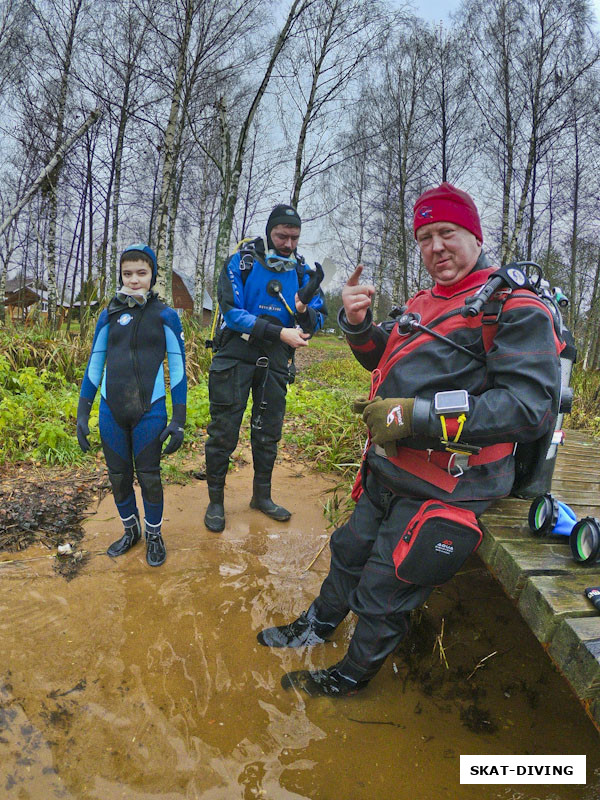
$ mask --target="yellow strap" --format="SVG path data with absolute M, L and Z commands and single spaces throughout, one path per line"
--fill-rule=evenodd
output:
M 462 413 L 457 419 L 459 424 L 456 435 L 452 441 L 456 444 L 458 442 L 463 429 L 464 425 L 466 421 L 466 414 Z M 446 420 L 444 415 L 440 415 L 441 425 L 442 425 L 443 437 L 444 440 L 448 441 L 448 437 L 446 424 Z
M 458 418 L 459 426 L 456 435 L 454 439 L 454 443 L 457 443 L 459 439 L 466 421 L 466 417 L 465 413 L 462 413 Z
M 440 414 L 440 418 L 442 427 L 443 435 L 443 439 L 447 441 L 448 439 L 445 416 Z

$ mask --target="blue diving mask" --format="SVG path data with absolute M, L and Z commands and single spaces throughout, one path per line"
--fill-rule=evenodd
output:
M 123 286 L 116 292 L 116 297 L 118 301 L 132 308 L 135 306 L 143 307 L 152 294 L 152 291 L 142 292 L 139 289 L 133 290 Z
M 296 256 L 289 257 L 285 257 L 281 255 L 274 250 L 269 250 L 265 255 L 265 264 L 268 268 L 278 272 L 288 271 L 296 268 L 297 262 Z

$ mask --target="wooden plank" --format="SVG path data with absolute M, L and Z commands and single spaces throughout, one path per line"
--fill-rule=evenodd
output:
M 570 477 L 562 479 L 558 477 L 553 478 L 552 485 L 553 494 L 565 494 L 579 496 L 586 496 L 591 495 L 593 500 L 597 500 L 600 490 L 600 483 L 597 479 L 597 475 L 592 476 L 585 476 L 585 480 L 577 480 Z
M 600 574 L 595 571 L 592 577 L 589 572 L 579 569 L 577 572 L 552 576 L 542 575 L 533 575 L 528 578 L 519 597 L 518 607 L 523 617 L 535 635 L 542 643 L 547 644 L 552 638 L 560 621 L 568 617 L 594 617 L 598 612 L 584 595 L 584 590 L 587 586 L 600 584 Z
M 600 699 L 595 699 L 588 704 L 584 703 L 584 706 L 588 712 L 589 715 L 600 733 Z
M 600 699 L 600 615 L 596 615 L 590 618 L 574 618 L 562 620 L 558 626 L 548 649 L 550 656 L 568 680 L 576 693 L 581 699 Z
M 582 592 L 587 586 L 600 585 L 600 561 L 592 568 L 585 568 L 573 561 L 567 537 L 552 535 L 537 538 L 529 529 L 528 517 L 532 499 L 508 497 L 495 502 L 480 519 L 484 535 L 478 554 L 517 604 L 523 618 L 539 641 L 543 643 L 557 667 L 570 684 L 600 732 L 600 615 Z M 566 445 L 559 452 L 552 485 L 552 495 L 570 507 L 578 519 L 588 516 L 600 517 L 600 445 L 586 437 L 585 433 L 569 431 Z
M 527 521 L 510 519 L 504 523 L 504 517 L 487 512 L 480 519 L 480 524 L 484 533 L 484 537 L 478 551 L 486 564 L 491 565 L 494 553 L 499 543 L 520 541 L 525 542 L 532 542 L 538 547 L 557 546 L 561 548 L 568 547 L 568 537 L 551 534 L 540 538 L 531 532 Z
M 561 543 L 541 546 L 538 541 L 499 542 L 492 555 L 489 565 L 509 596 L 516 599 L 519 595 L 528 577 L 537 574 L 549 574 L 554 575 L 564 573 L 573 572 L 576 566 L 571 557 L 570 549 Z
M 499 531 L 504 527 L 518 528 L 525 532 L 531 533 L 529 528 L 527 515 L 524 516 L 522 513 L 512 513 L 490 510 L 485 513 L 481 518 L 490 528 Z
M 505 542 L 511 542 L 518 541 L 527 542 L 532 540 L 538 541 L 531 533 L 528 527 L 518 524 L 510 524 L 501 527 L 495 524 L 490 524 L 489 518 L 480 518 L 480 526 L 484 532 L 484 536 L 478 552 L 480 556 L 487 565 L 491 567 L 495 552 L 498 546 Z M 550 538 L 555 545 L 558 540 L 558 537 L 554 536 Z

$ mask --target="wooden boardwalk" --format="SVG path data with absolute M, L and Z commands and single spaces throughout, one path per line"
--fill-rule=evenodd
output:
M 523 617 L 571 686 L 600 732 L 600 614 L 584 595 L 584 588 L 591 586 L 600 586 L 600 561 L 590 567 L 575 563 L 572 558 L 568 537 L 559 535 L 536 537 L 529 531 L 528 512 L 532 501 L 507 497 L 495 504 L 481 518 L 484 537 L 478 552 L 482 559 L 502 585 L 509 596 L 514 599 Z M 579 519 L 588 516 L 600 517 L 600 443 L 579 432 L 567 430 L 566 444 L 559 449 L 552 487 L 553 496 L 570 506 Z

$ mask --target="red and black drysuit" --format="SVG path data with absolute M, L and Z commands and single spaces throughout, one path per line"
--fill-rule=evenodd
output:
M 559 405 L 561 344 L 555 333 L 551 313 L 532 291 L 518 290 L 508 295 L 496 324 L 482 326 L 482 316 L 464 318 L 460 313 L 466 297 L 473 295 L 495 270 L 488 267 L 482 253 L 472 273 L 450 287 L 437 285 L 412 297 L 404 310 L 422 315 L 421 321 L 483 359 L 483 363 L 424 332 L 400 335 L 397 323 L 392 329 L 372 325 L 370 311 L 362 325 L 350 326 L 342 309 L 339 319 L 356 359 L 372 373 L 371 398 L 415 398 L 412 437 L 397 442 L 397 457 L 387 457 L 384 450 L 367 442 L 356 505 L 350 520 L 331 535 L 331 569 L 307 615 L 335 627 L 352 609 L 359 617 L 346 657 L 337 666 L 341 674 L 357 682 L 371 678 L 407 632 L 409 611 L 424 603 L 434 586 L 399 579 L 394 561 L 403 547 L 402 536 L 435 500 L 433 525 L 440 525 L 448 515 L 455 523 L 476 528 L 476 519 L 495 499 L 508 495 L 514 480 L 514 443 L 535 441 L 553 429 Z M 454 458 L 441 447 L 442 426 L 432 406 L 435 392 L 466 389 L 470 395 L 469 410 L 459 440 L 482 448 L 479 454 L 462 461 L 463 475 Z M 456 420 L 447 420 L 449 437 L 457 432 Z

